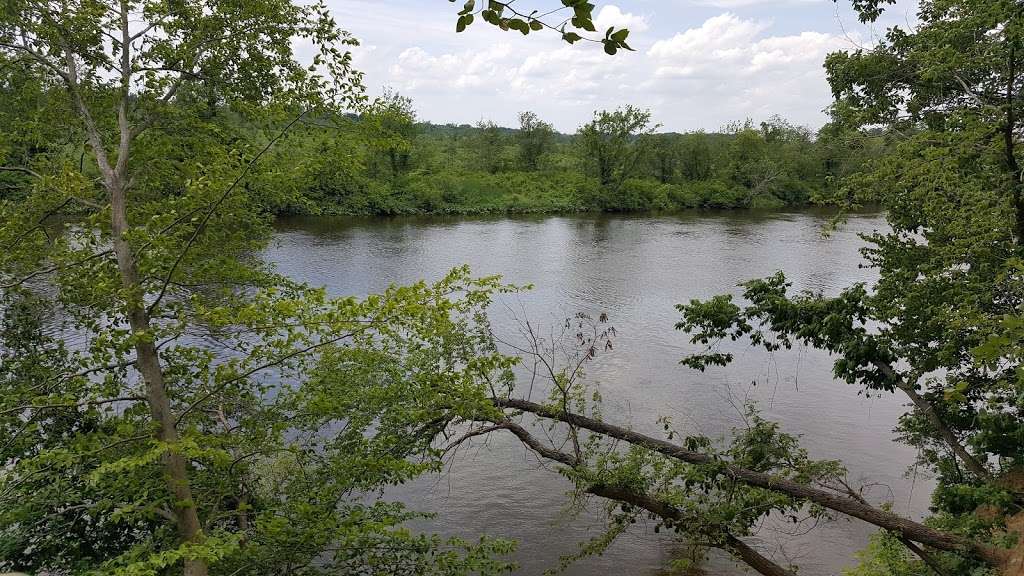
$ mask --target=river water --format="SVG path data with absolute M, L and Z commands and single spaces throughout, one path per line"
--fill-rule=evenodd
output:
M 893 500 L 895 511 L 918 518 L 926 511 L 931 482 L 910 468 L 915 451 L 893 442 L 892 429 L 905 409 L 903 399 L 889 395 L 867 398 L 857 388 L 833 380 L 829 356 L 808 348 L 768 353 L 736 344 L 734 364 L 702 373 L 678 365 L 680 357 L 697 349 L 672 327 L 678 319 L 674 304 L 725 292 L 738 293 L 737 283 L 783 270 L 796 288 L 833 294 L 855 282 L 872 282 L 875 272 L 862 266 L 860 233 L 886 228 L 880 214 L 854 215 L 837 231 L 823 238 L 827 214 L 806 211 L 773 213 L 692 213 L 669 216 L 592 216 L 488 218 L 421 218 L 374 220 L 322 218 L 282 220 L 266 257 L 292 278 L 325 287 L 334 295 L 362 295 L 383 290 L 388 284 L 438 279 L 453 267 L 468 263 L 477 275 L 502 274 L 508 283 L 534 285 L 534 290 L 508 297 L 491 311 L 497 333 L 513 335 L 517 326 L 510 309 L 536 326 L 557 326 L 576 312 L 607 313 L 618 332 L 615 352 L 601 356 L 587 369 L 588 380 L 601 387 L 604 419 L 658 434 L 657 418 L 669 416 L 678 430 L 721 436 L 742 423 L 738 406 L 754 400 L 767 418 L 779 421 L 786 432 L 799 435 L 814 458 L 842 458 L 853 480 L 872 485 L 871 498 Z M 569 484 L 510 437 L 493 434 L 489 441 L 461 451 L 445 474 L 421 479 L 385 495 L 407 502 L 413 509 L 437 513 L 416 528 L 473 539 L 482 534 L 517 539 L 519 574 L 540 574 L 602 530 L 599 501 L 578 514 L 566 508 Z M 838 574 L 866 542 L 872 529 L 859 521 L 840 518 L 808 530 L 765 526 L 753 541 L 783 562 L 795 562 L 805 574 Z M 640 522 L 601 556 L 578 561 L 565 574 L 662 574 L 671 561 L 686 555 L 686 546 Z M 715 553 L 702 565 L 706 574 L 729 575 L 745 573 L 725 556 Z

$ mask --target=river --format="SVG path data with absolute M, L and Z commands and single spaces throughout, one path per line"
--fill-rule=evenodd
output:
M 852 215 L 844 226 L 826 238 L 821 231 L 829 216 L 816 211 L 765 213 L 692 213 L 669 216 L 611 216 L 363 219 L 315 218 L 281 220 L 266 257 L 292 278 L 325 287 L 334 295 L 362 295 L 383 290 L 388 284 L 438 279 L 450 268 L 467 263 L 477 275 L 502 274 L 507 282 L 533 285 L 535 289 L 509 297 L 491 310 L 496 332 L 513 334 L 512 308 L 536 326 L 556 326 L 576 312 L 607 313 L 618 334 L 614 353 L 602 355 L 588 369 L 588 379 L 601 387 L 604 419 L 657 433 L 657 418 L 668 415 L 681 430 L 721 436 L 742 423 L 737 406 L 755 400 L 767 418 L 781 422 L 784 431 L 799 435 L 813 457 L 843 459 L 854 480 L 873 484 L 872 499 L 893 499 L 895 511 L 918 518 L 927 508 L 931 482 L 911 469 L 915 451 L 893 442 L 892 430 L 905 408 L 903 399 L 888 395 L 866 398 L 859 389 L 833 380 L 829 356 L 808 348 L 768 353 L 737 344 L 734 364 L 700 373 L 678 365 L 680 357 L 697 349 L 672 327 L 678 319 L 674 304 L 725 292 L 738 293 L 737 283 L 783 270 L 795 287 L 832 294 L 856 282 L 872 282 L 875 272 L 862 266 L 860 233 L 886 228 L 880 214 Z M 599 501 L 578 515 L 566 510 L 568 483 L 549 465 L 542 465 L 512 438 L 493 435 L 488 444 L 462 451 L 444 475 L 427 477 L 386 494 L 437 516 L 415 527 L 473 539 L 482 533 L 518 539 L 519 575 L 541 574 L 602 529 Z M 872 531 L 859 521 L 840 518 L 799 534 L 766 525 L 754 540 L 764 549 L 801 566 L 801 574 L 832 574 L 849 565 Z M 640 522 L 602 555 L 574 563 L 565 574 L 662 574 L 670 562 L 687 554 L 684 545 Z M 714 552 L 702 567 L 707 574 L 724 576 L 745 573 L 725 556 Z

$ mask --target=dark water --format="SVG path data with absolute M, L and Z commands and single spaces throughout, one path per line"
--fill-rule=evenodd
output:
M 657 433 L 659 416 L 670 416 L 678 430 L 720 436 L 742 423 L 737 406 L 755 399 L 766 417 L 781 422 L 784 430 L 799 435 L 814 457 L 843 459 L 855 480 L 879 485 L 870 492 L 875 500 L 892 499 L 896 511 L 918 517 L 926 508 L 931 482 L 920 474 L 907 474 L 915 452 L 894 442 L 891 431 L 904 408 L 902 399 L 890 396 L 866 398 L 855 388 L 832 380 L 829 356 L 806 348 L 771 354 L 737 345 L 734 365 L 701 373 L 678 366 L 679 357 L 695 350 L 673 327 L 678 318 L 674 304 L 736 290 L 737 283 L 783 270 L 797 288 L 834 293 L 855 282 L 871 282 L 874 272 L 859 267 L 862 241 L 856 234 L 886 227 L 881 215 L 858 215 L 827 239 L 820 232 L 828 217 L 817 212 L 791 213 L 701 213 L 660 217 L 541 217 L 486 219 L 415 219 L 381 220 L 311 219 L 283 221 L 267 256 L 285 273 L 340 295 L 376 292 L 393 283 L 438 279 L 452 267 L 468 262 L 477 275 L 501 273 L 508 282 L 536 287 L 493 308 L 495 330 L 511 334 L 515 324 L 508 309 L 525 314 L 534 326 L 555 326 L 575 312 L 608 313 L 619 334 L 615 352 L 601 357 L 587 371 L 604 396 L 604 419 Z M 447 474 L 423 479 L 387 495 L 407 501 L 414 509 L 437 512 L 437 517 L 419 527 L 472 539 L 481 533 L 518 539 L 520 574 L 539 574 L 602 530 L 599 501 L 579 515 L 566 509 L 568 483 L 507 436 L 493 435 L 487 444 L 461 451 Z M 795 562 L 808 574 L 837 573 L 852 562 L 852 553 L 864 545 L 871 529 L 857 520 L 838 519 L 811 530 L 764 526 L 755 542 L 781 560 Z M 567 574 L 659 574 L 673 559 L 683 557 L 686 546 L 640 523 L 602 556 L 575 563 Z M 723 555 L 713 554 L 703 567 L 708 574 L 739 574 L 744 572 Z

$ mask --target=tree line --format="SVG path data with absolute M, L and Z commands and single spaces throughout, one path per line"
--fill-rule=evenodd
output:
M 573 134 L 561 134 L 532 111 L 519 113 L 519 126 L 507 129 L 485 119 L 474 125 L 440 125 L 418 122 L 411 100 L 391 91 L 373 101 L 363 114 L 333 120 L 336 131 L 298 128 L 289 137 L 289 145 L 268 161 L 296 166 L 291 197 L 271 208 L 276 212 L 370 215 L 554 212 L 621 212 L 666 211 L 700 208 L 771 208 L 806 206 L 835 193 L 837 182 L 883 151 L 886 139 L 883 133 L 865 135 L 828 126 L 817 133 L 775 117 L 760 123 L 749 121 L 732 123 L 720 132 L 660 133 L 649 112 L 632 106 L 599 111 Z
M 290 127 L 254 170 L 263 176 L 251 183 L 249 192 L 269 214 L 325 214 L 370 215 L 612 212 L 671 211 L 698 208 L 728 209 L 798 207 L 825 201 L 836 193 L 838 182 L 884 152 L 887 136 L 881 131 L 865 134 L 829 125 L 816 132 L 775 117 L 757 124 L 750 120 L 730 124 L 718 132 L 660 133 L 649 112 L 632 106 L 599 111 L 572 135 L 562 134 L 531 111 L 521 112 L 517 128 L 504 128 L 486 120 L 473 125 L 439 125 L 418 121 L 411 100 L 391 90 L 363 106 L 358 114 L 325 113 L 305 116 Z M 191 142 L 194 147 L 213 137 L 221 147 L 235 141 L 266 142 L 267 133 L 290 122 L 284 110 L 269 118 L 195 101 L 211 129 Z M 81 134 L 64 134 L 34 134 L 32 143 L 10 139 L 22 163 L 72 161 L 88 147 Z M 25 173 L 0 173 L 1 192 L 11 197 L 32 184 Z M 177 181 L 158 182 L 170 196 L 177 193 Z M 24 112 L 14 107 L 7 112 L 12 119 Z M 21 129 L 14 120 L 8 133 Z M 184 96 L 177 102 L 185 115 Z

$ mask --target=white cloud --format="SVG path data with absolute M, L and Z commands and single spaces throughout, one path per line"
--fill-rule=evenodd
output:
M 793 4 L 813 4 L 825 2 L 823 0 L 693 0 L 692 4 L 698 6 L 702 6 L 726 9 L 732 9 L 756 6 Z
M 501 42 L 484 44 L 472 49 L 437 53 L 424 46 L 415 46 L 404 49 L 388 69 L 388 81 L 400 90 L 414 90 L 422 88 L 491 88 L 508 94 L 509 87 L 521 91 L 523 96 L 540 95 L 565 96 L 574 93 L 581 96 L 587 91 L 614 79 L 622 73 L 622 59 L 608 57 L 599 48 L 586 43 L 569 46 L 553 35 L 538 34 L 527 39 L 503 36 L 482 24 L 472 31 L 476 36 L 464 36 L 471 41 L 484 36 L 501 38 Z M 610 27 L 627 28 L 634 33 L 646 32 L 648 25 L 646 17 L 622 11 L 617 5 L 603 5 L 595 18 L 595 25 L 600 31 Z
M 602 33 L 610 27 L 629 29 L 631 33 L 637 33 L 646 31 L 649 27 L 646 16 L 636 15 L 629 13 L 625 13 L 617 6 L 612 4 L 608 4 L 603 6 L 594 19 L 595 28 Z
M 776 37 L 768 38 L 753 44 L 748 70 L 755 71 L 783 67 L 799 63 L 810 67 L 821 66 L 826 55 L 830 52 L 843 48 L 849 48 L 849 41 L 832 35 L 815 32 L 804 32 L 795 36 Z
M 761 37 L 762 32 L 770 28 L 770 22 L 742 19 L 728 12 L 707 20 L 698 28 L 693 28 L 677 34 L 670 39 L 658 41 L 647 52 L 655 63 L 655 76 L 667 77 L 705 74 L 715 76 L 742 76 L 754 73 L 789 68 L 792 73 L 820 69 L 825 56 L 830 52 L 852 46 L 847 38 L 818 32 L 804 32 L 796 35 Z
M 668 39 L 655 42 L 648 51 L 654 71 L 653 77 L 643 84 L 644 88 L 662 94 L 664 102 L 679 99 L 705 108 L 723 121 L 751 116 L 755 118 L 777 113 L 801 123 L 820 124 L 824 118 L 821 112 L 831 98 L 822 65 L 827 53 L 852 47 L 851 40 L 841 36 L 813 31 L 781 36 L 764 35 L 771 27 L 769 22 L 743 19 L 729 12 L 706 20 L 701 26 L 684 31 Z
M 728 122 L 751 117 L 757 120 L 778 113 L 797 123 L 820 125 L 831 96 L 821 65 L 827 52 L 853 47 L 850 41 L 836 34 L 808 31 L 772 35 L 773 23 L 725 12 L 659 38 L 651 38 L 652 20 L 607 4 L 595 19 L 600 26 L 628 27 L 634 33 L 630 39 L 637 52 L 621 52 L 613 57 L 605 55 L 599 45 L 583 42 L 569 47 L 552 33 L 520 38 L 483 26 L 475 27 L 443 46 L 423 39 L 403 45 L 401 40 L 372 39 L 378 49 L 360 54 L 356 64 L 367 69 L 370 83 L 389 85 L 412 98 L 422 118 L 439 122 L 473 122 L 484 117 L 502 124 L 514 125 L 516 112 L 530 108 L 564 131 L 571 131 L 590 118 L 594 110 L 629 104 L 651 108 L 655 117 L 667 130 L 716 129 Z
M 771 25 L 769 23 L 741 19 L 730 13 L 725 13 L 705 21 L 701 27 L 693 28 L 677 34 L 670 39 L 658 41 L 649 49 L 648 54 L 656 63 L 655 74 L 659 76 L 687 76 L 710 70 L 722 71 L 724 67 L 732 68 L 741 63 L 745 57 L 744 51 L 755 44 L 757 36 Z
M 455 89 L 476 89 L 508 80 L 509 74 L 504 65 L 512 51 L 508 44 L 497 44 L 485 50 L 443 54 L 435 57 L 419 46 L 406 49 L 399 54 L 396 63 L 392 65 L 389 72 L 392 83 L 399 89 L 412 91 L 422 87 Z

